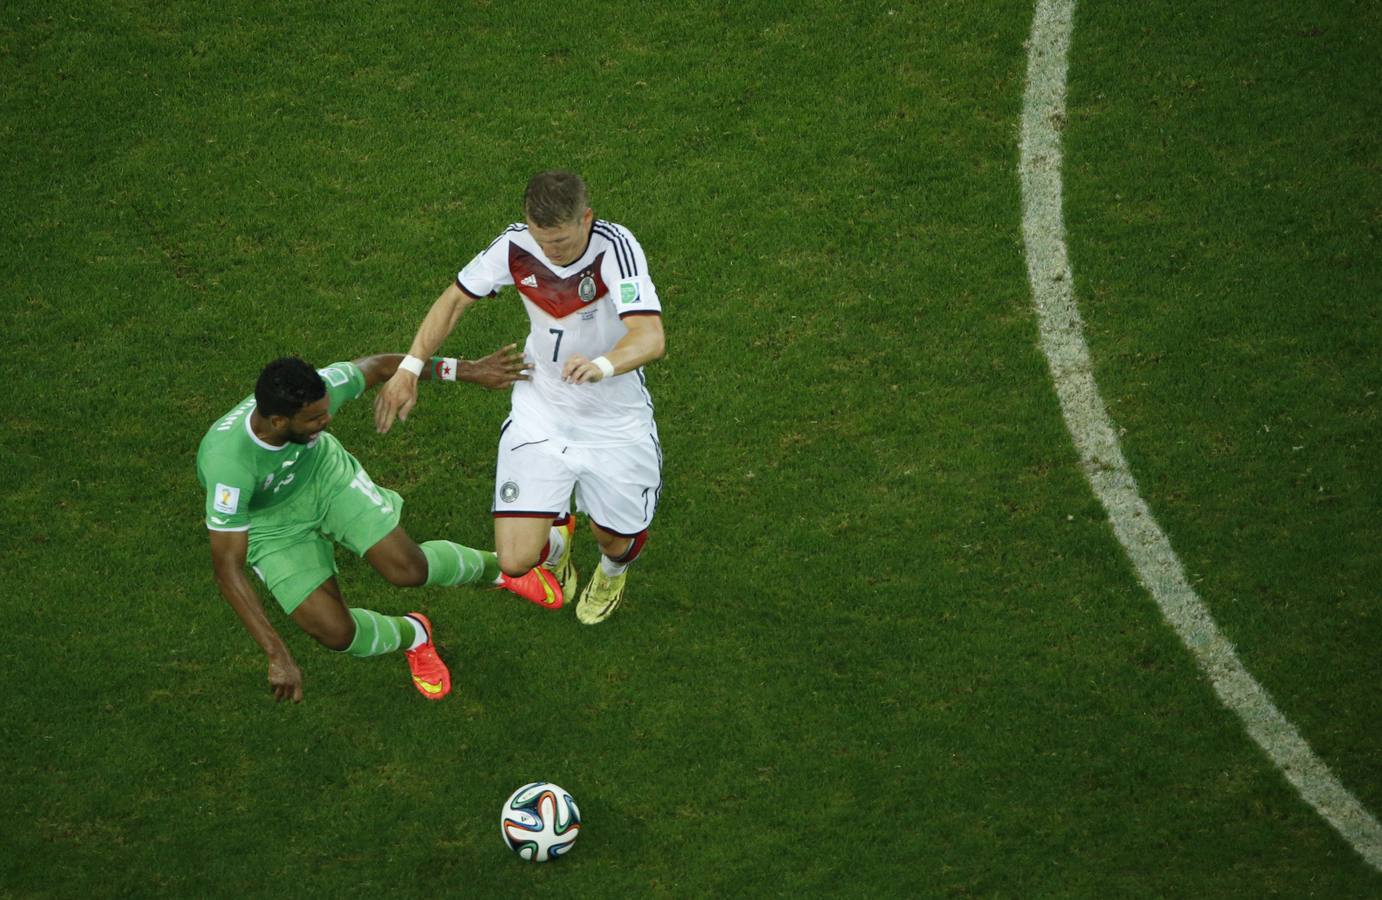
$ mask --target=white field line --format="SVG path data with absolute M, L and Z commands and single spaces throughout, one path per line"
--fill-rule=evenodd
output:
M 1023 207 L 1023 229 L 1029 278 L 1039 321 L 1041 347 L 1048 362 L 1066 424 L 1074 442 L 1084 473 L 1109 516 L 1114 531 L 1142 582 L 1211 682 L 1222 703 L 1239 716 L 1249 734 L 1307 802 L 1373 867 L 1382 872 L 1382 826 L 1334 776 L 1246 669 L 1187 580 L 1182 565 L 1137 488 L 1096 385 L 1074 295 L 1063 225 L 1060 135 L 1065 121 L 1067 58 L 1073 23 L 1074 0 L 1038 0 L 1029 43 L 1028 73 L 1021 128 L 1020 171 Z

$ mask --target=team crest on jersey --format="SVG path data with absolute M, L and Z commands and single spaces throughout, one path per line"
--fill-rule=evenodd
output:
M 578 294 L 582 302 L 588 303 L 595 299 L 597 291 L 594 279 L 591 275 L 587 274 L 581 280 L 578 287 Z
M 500 498 L 503 502 L 510 503 L 514 502 L 519 495 L 519 487 L 514 481 L 506 481 L 500 488 Z

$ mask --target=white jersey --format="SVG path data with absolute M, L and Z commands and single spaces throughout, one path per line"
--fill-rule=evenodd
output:
M 504 285 L 514 285 L 522 298 L 532 326 L 524 350 L 534 365 L 530 381 L 513 384 L 511 417 L 525 426 L 574 444 L 604 444 L 643 440 L 655 432 L 652 403 L 641 368 L 594 383 L 575 385 L 562 381 L 562 367 L 573 353 L 593 359 L 607 353 L 628 332 L 622 320 L 629 315 L 661 315 L 660 303 L 641 247 L 627 228 L 596 219 L 584 254 L 570 265 L 560 266 L 550 262 L 523 223 L 511 225 L 457 274 L 458 287 L 472 297 L 494 296 Z

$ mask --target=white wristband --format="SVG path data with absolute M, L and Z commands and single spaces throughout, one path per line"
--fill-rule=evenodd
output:
M 410 372 L 415 376 L 420 376 L 424 366 L 424 361 L 411 355 L 406 355 L 404 359 L 398 364 L 398 369 Z
M 590 361 L 601 371 L 603 378 L 609 378 L 614 376 L 615 372 L 615 366 L 604 356 L 600 356 Z

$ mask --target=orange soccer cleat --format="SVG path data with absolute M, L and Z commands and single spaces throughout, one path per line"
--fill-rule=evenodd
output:
M 427 700 L 441 700 L 451 691 L 451 682 L 449 670 L 438 654 L 433 641 L 433 631 L 429 620 L 422 613 L 414 612 L 407 616 L 421 623 L 427 633 L 427 641 L 416 648 L 405 652 L 415 687 Z
M 554 573 L 540 565 L 521 576 L 516 578 L 502 572 L 500 586 L 544 608 L 553 610 L 560 609 L 565 601 L 561 585 Z

